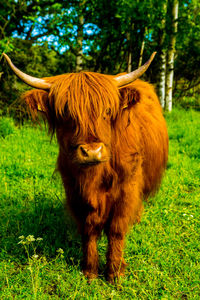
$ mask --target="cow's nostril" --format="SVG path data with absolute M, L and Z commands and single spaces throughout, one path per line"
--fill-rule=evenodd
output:
M 88 156 L 88 152 L 85 148 L 84 150 L 84 147 L 80 146 L 80 149 L 83 156 L 88 157 L 89 155 Z

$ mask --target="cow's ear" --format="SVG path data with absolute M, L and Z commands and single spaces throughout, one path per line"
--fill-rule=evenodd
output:
M 133 105 L 140 101 L 140 92 L 132 85 L 129 85 L 119 88 L 120 98 L 120 103 L 121 109 L 125 109 L 132 106 Z
M 26 92 L 22 97 L 25 101 L 31 113 L 34 118 L 37 117 L 38 112 L 42 112 L 43 113 L 48 114 L 49 110 L 49 105 L 48 92 L 43 90 L 35 89 L 36 90 L 31 90 Z

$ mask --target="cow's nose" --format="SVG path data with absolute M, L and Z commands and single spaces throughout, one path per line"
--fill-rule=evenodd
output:
M 105 160 L 105 145 L 102 143 L 96 143 L 94 144 L 89 144 L 79 145 L 78 149 L 77 150 L 77 154 L 78 162 L 86 164 L 95 163 L 101 162 Z
M 88 157 L 89 156 L 88 151 L 88 149 L 86 147 L 82 146 L 80 146 L 80 154 L 84 157 Z

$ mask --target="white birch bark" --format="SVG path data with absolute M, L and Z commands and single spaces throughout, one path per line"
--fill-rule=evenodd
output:
M 163 49 L 160 56 L 160 64 L 159 77 L 158 90 L 158 94 L 162 108 L 165 108 L 165 82 L 166 76 L 166 53 Z
M 158 83 L 157 87 L 158 91 L 158 94 L 162 108 L 165 108 L 165 92 L 166 72 L 166 51 L 164 47 L 164 45 L 166 34 L 166 20 L 167 8 L 168 0 L 166 0 L 162 2 L 161 12 L 162 10 L 162 17 L 160 27 L 158 44 L 159 62 L 158 79 Z
M 172 7 L 172 32 L 170 38 L 169 48 L 167 58 L 167 63 L 166 82 L 166 99 L 165 97 L 166 105 L 166 110 L 170 112 L 172 111 L 172 95 L 173 87 L 174 67 L 174 62 L 175 50 L 176 38 L 178 22 L 178 11 L 179 1 L 177 0 L 173 0 Z

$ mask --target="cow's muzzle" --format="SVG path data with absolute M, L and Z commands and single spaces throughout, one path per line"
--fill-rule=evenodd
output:
M 78 146 L 77 151 L 77 160 L 78 164 L 85 166 L 94 165 L 104 162 L 108 160 L 108 157 L 106 147 L 103 143 L 92 143 L 90 144 L 82 144 Z

